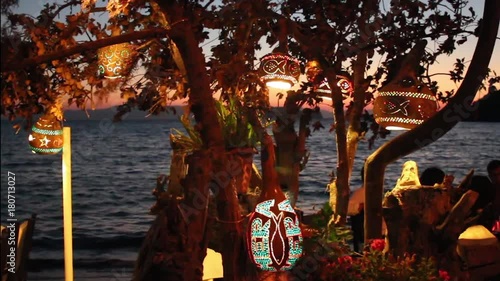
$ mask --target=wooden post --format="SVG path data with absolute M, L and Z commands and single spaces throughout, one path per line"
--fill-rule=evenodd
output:
M 72 199 L 71 176 L 71 131 L 70 127 L 63 127 L 63 137 L 64 141 L 62 155 L 62 166 L 63 188 L 63 210 L 64 232 L 64 252 L 65 274 L 65 281 L 74 281 L 73 272 L 73 257 L 72 234 Z

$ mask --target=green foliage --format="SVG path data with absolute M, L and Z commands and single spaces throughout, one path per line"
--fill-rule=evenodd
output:
M 216 107 L 219 123 L 221 124 L 226 147 L 227 149 L 242 147 L 255 147 L 259 144 L 259 139 L 255 130 L 252 124 L 250 124 L 248 116 L 249 113 L 247 108 L 242 105 L 238 98 L 234 97 L 230 97 L 225 105 L 222 101 L 216 101 Z
M 187 76 L 178 64 L 179 58 L 171 47 L 171 38 L 152 33 L 132 40 L 138 53 L 135 71 L 129 76 L 117 81 L 111 81 L 97 77 L 96 51 L 115 35 L 132 34 L 168 25 L 175 31 L 176 24 L 187 22 L 193 27 L 195 39 L 192 43 L 203 47 L 210 44 L 210 54 L 206 54 L 206 78 L 214 93 L 220 91 L 222 95 L 234 95 L 249 89 L 248 85 L 259 83 L 255 77 L 256 53 L 266 47 L 273 48 L 280 39 L 288 38 L 287 46 L 291 54 L 305 62 L 309 58 L 319 56 L 331 65 L 339 65 L 350 73 L 355 72 L 348 61 L 354 61 L 361 53 L 368 57 L 364 70 L 363 84 L 354 87 L 365 89 L 364 105 L 370 104 L 376 91 L 387 76 L 389 64 L 405 53 L 419 39 L 432 39 L 435 49 L 428 48 L 422 62 L 423 70 L 438 62 L 439 56 L 450 54 L 476 32 L 478 17 L 465 0 L 438 0 L 427 3 L 410 0 L 391 1 L 388 5 L 375 5 L 370 1 L 302 1 L 292 0 L 275 3 L 271 1 L 235 1 L 211 2 L 205 6 L 193 1 L 187 6 L 181 1 L 172 1 L 172 5 L 184 10 L 181 21 L 166 23 L 166 18 L 177 18 L 178 15 L 168 15 L 166 5 L 155 5 L 155 1 L 126 1 L 120 15 L 116 1 L 109 1 L 107 10 L 94 6 L 96 1 L 51 1 L 41 7 L 39 15 L 15 14 L 13 9 L 19 0 L 2 0 L 2 13 L 7 14 L 2 29 L 2 101 L 1 114 L 13 119 L 17 118 L 30 119 L 35 114 L 41 113 L 59 97 L 65 97 L 65 102 L 84 109 L 106 99 L 115 91 L 121 91 L 126 104 L 119 108 L 121 114 L 135 108 L 156 114 L 168 110 L 169 103 L 187 97 L 191 90 Z M 440 97 L 454 92 L 439 89 L 432 73 L 425 72 L 422 77 Z M 463 77 L 463 59 L 448 73 L 453 81 L 460 82 Z M 254 90 L 250 99 L 268 99 L 262 91 Z M 42 57 L 52 57 L 46 60 L 24 64 L 27 60 Z M 213 30 L 219 36 L 207 42 L 209 30 Z M 102 13 L 108 13 L 109 19 L 104 25 L 99 18 Z M 376 54 L 382 58 L 379 65 L 374 64 Z M 82 43 L 93 43 L 82 49 Z M 81 3 L 86 3 L 87 8 L 81 9 Z M 77 50 L 69 55 L 63 55 L 72 50 Z M 358 15 L 367 16 L 367 22 Z M 368 126 L 363 126 L 363 132 L 367 132 Z M 283 29 L 284 20 L 289 28 Z
M 174 128 L 171 129 L 171 138 L 172 146 L 176 149 L 184 150 L 188 154 L 196 150 L 200 150 L 202 148 L 203 144 L 198 132 L 194 128 L 192 124 L 188 115 L 182 115 L 180 118 L 181 123 L 182 123 L 186 133 L 181 132 L 181 131 Z
M 248 109 L 242 105 L 238 98 L 229 98 L 227 103 L 220 101 L 215 101 L 218 120 L 222 127 L 223 136 L 225 143 L 226 149 L 246 147 L 258 147 L 260 139 L 254 127 L 249 121 L 248 114 L 249 114 Z M 186 132 L 186 134 L 176 129 L 172 128 L 172 134 L 176 144 L 189 152 L 195 150 L 200 149 L 203 145 L 199 132 L 195 128 L 193 120 L 187 115 L 183 115 L 180 119 Z
M 319 235 L 318 235 L 313 239 L 319 239 L 323 240 L 328 243 L 333 243 L 347 244 L 348 241 L 352 240 L 352 232 L 350 228 L 342 226 L 335 226 L 334 224 L 330 224 L 331 219 L 333 215 L 333 211 L 330 205 L 327 201 L 318 213 L 316 213 L 311 222 L 310 227 L 317 230 Z

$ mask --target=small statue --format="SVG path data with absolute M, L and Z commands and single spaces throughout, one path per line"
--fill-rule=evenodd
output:
M 416 162 L 414 161 L 408 161 L 404 163 L 402 172 L 400 177 L 397 181 L 396 185 L 394 189 L 406 187 L 411 186 L 421 186 L 419 178 L 418 167 Z

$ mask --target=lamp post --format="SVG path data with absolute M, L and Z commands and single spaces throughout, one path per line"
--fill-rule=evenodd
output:
M 63 206 L 64 245 L 65 281 L 74 281 L 73 268 L 73 256 L 72 233 L 72 199 L 71 166 L 71 132 L 70 127 L 62 127 L 62 115 L 59 110 L 54 110 L 59 113 L 54 114 L 54 112 L 49 110 L 49 113 L 42 115 L 33 126 L 29 138 L 29 145 L 33 153 L 45 155 L 53 155 L 62 151 L 62 162 Z
M 72 183 L 71 154 L 71 127 L 64 127 L 63 130 L 64 143 L 62 153 L 62 166 L 63 188 L 63 211 L 64 233 L 64 251 L 65 273 L 65 281 L 74 281 L 73 272 L 73 261 L 72 228 Z

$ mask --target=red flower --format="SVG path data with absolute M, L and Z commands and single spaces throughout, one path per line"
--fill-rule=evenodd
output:
M 381 239 L 375 239 L 371 242 L 370 247 L 372 250 L 383 251 L 385 247 L 385 240 Z
M 351 256 L 347 255 L 346 256 L 342 256 L 337 259 L 338 264 L 351 264 L 353 260 Z
M 451 280 L 450 279 L 449 273 L 447 271 L 443 270 L 439 270 L 439 276 L 442 280 L 447 281 Z

